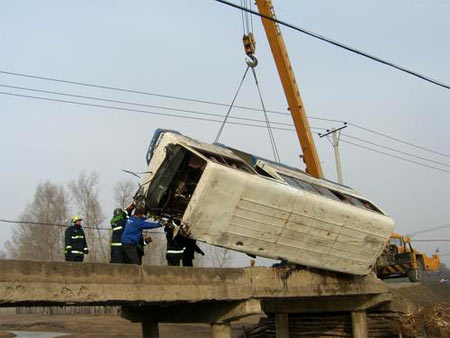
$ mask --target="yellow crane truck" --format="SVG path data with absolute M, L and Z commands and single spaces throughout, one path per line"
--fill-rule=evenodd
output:
M 411 282 L 418 282 L 423 280 L 424 271 L 438 271 L 440 267 L 440 258 L 437 252 L 430 257 L 425 254 L 421 253 L 414 249 L 408 236 L 403 236 L 397 233 L 393 233 L 381 256 L 378 258 L 376 266 L 376 271 L 378 278 L 382 279 L 408 277 Z

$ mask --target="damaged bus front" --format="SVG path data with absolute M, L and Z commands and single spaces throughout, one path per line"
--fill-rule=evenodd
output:
M 314 178 L 299 170 L 263 160 L 257 160 L 249 154 L 221 146 L 199 142 L 173 131 L 158 130 L 152 140 L 147 157 L 148 168 L 136 197 L 136 202 L 154 217 L 169 217 L 179 224 L 183 235 L 214 245 L 254 255 L 287 261 L 307 266 L 365 276 L 370 271 L 381 253 L 393 229 L 394 224 L 391 218 L 372 203 L 358 195 L 354 190 L 326 180 Z

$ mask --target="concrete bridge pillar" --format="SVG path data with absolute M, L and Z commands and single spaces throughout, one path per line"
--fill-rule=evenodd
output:
M 140 324 L 142 325 L 142 330 L 143 338 L 159 338 L 159 330 L 158 323 L 156 322 L 152 322 L 144 321 Z
M 363 311 L 357 311 L 351 312 L 352 326 L 353 337 L 356 338 L 368 338 L 368 328 L 366 311 L 362 310 Z
M 223 323 L 212 323 L 211 326 L 211 338 L 231 338 L 231 326 L 230 322 L 225 322 Z
M 277 338 L 289 338 L 289 323 L 288 318 L 289 320 L 289 315 L 286 313 L 279 313 L 275 314 L 276 335 Z

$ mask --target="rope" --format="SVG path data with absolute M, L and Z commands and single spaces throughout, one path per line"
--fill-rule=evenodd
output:
M 252 72 L 254 76 L 255 82 L 256 85 L 264 114 L 266 124 L 268 131 L 272 149 L 275 161 L 279 163 L 280 163 L 280 158 L 279 154 L 275 140 L 271 126 L 269 121 L 268 116 L 263 99 L 256 73 L 256 72 L 253 66 L 252 68 Z
M 217 135 L 216 136 L 214 143 L 216 143 L 218 142 L 228 118 L 232 108 L 239 93 L 243 83 L 245 79 L 247 74 L 250 67 L 248 65 L 239 84 L 239 85 L 234 97 L 230 105 L 223 121 Z

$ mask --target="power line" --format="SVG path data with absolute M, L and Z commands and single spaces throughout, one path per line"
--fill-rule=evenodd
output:
M 0 222 L 4 223 L 15 224 L 30 226 L 34 225 L 47 226 L 62 227 L 67 228 L 70 226 L 69 225 L 57 223 L 38 222 L 32 221 L 20 221 L 12 220 L 0 219 Z M 82 228 L 84 229 L 88 229 L 104 231 L 111 231 L 112 229 L 113 228 L 94 227 L 84 226 L 83 224 Z M 145 231 L 148 233 L 165 235 L 165 234 L 161 232 L 149 231 Z
M 417 155 L 402 151 L 372 142 L 356 137 L 345 134 L 341 134 L 341 136 L 342 136 L 360 141 L 369 144 L 396 152 L 402 154 L 414 157 L 422 160 L 427 161 L 444 166 L 449 167 L 450 167 L 450 165 L 448 164 L 436 161 L 426 158 L 418 156 Z
M 36 222 L 34 221 L 16 221 L 12 220 L 0 219 L 0 222 L 7 223 L 25 225 L 38 225 L 47 226 L 64 227 L 66 228 L 70 226 L 68 225 L 56 223 Z M 84 226 L 82 227 L 86 229 L 100 230 L 104 231 L 105 230 L 111 230 L 111 228 L 92 227 Z
M 93 84 L 68 80 L 54 78 L 41 76 L 32 75 L 28 74 L 5 71 L 0 70 L 0 73 L 10 75 L 29 78 L 64 83 L 94 88 L 111 90 L 130 93 L 165 98 L 178 100 L 205 104 L 218 106 L 225 107 L 229 107 L 229 104 L 211 101 L 195 99 L 177 96 L 168 95 L 137 90 L 116 87 L 103 85 Z M 233 107 L 241 109 L 259 112 L 263 112 L 263 109 L 245 106 L 236 105 Z M 324 121 L 340 123 L 344 123 L 344 121 L 319 117 L 309 116 L 310 119 L 314 119 Z M 288 116 L 292 115 L 289 113 L 271 110 L 266 111 L 272 114 L 276 114 Z
M 271 17 L 241 6 L 235 4 L 224 0 L 214 0 L 221 3 L 250 13 L 295 30 L 333 45 L 351 52 L 364 57 L 391 67 L 416 77 L 446 89 L 450 89 L 450 85 L 443 83 L 426 76 L 387 61 L 362 51 L 326 37 L 305 29 Z
M 222 123 L 222 121 L 212 119 L 181 115 L 176 114 L 172 114 L 157 112 L 142 110 L 112 106 L 103 105 L 73 101 L 66 100 L 62 100 L 51 98 L 19 94 L 4 92 L 0 92 L 0 94 L 5 95 L 35 99 L 57 102 L 76 105 L 88 106 L 100 108 L 112 109 L 133 112 L 157 115 L 182 118 L 194 120 L 198 120 L 208 122 Z M 379 153 L 399 159 L 422 166 L 441 171 L 445 172 L 450 173 L 449 171 L 431 166 L 407 159 L 400 157 L 395 156 L 391 154 L 383 152 L 367 147 L 348 141 L 343 140 L 341 141 L 347 143 Z M 230 121 L 229 124 L 262 128 L 267 128 L 267 126 L 247 123 L 243 123 L 235 122 Z M 282 130 L 294 132 L 295 130 L 290 128 L 272 127 L 274 129 L 278 130 Z M 320 130 L 326 130 L 325 128 L 311 127 L 311 129 Z
M 435 167 L 418 162 L 412 160 L 397 156 L 384 152 L 368 147 L 345 140 L 341 140 L 341 142 L 347 143 L 358 147 L 382 154 L 398 159 L 418 165 L 436 170 L 443 172 L 450 173 L 450 171 L 443 169 Z
M 431 239 L 427 240 L 412 240 L 410 241 L 417 242 L 450 242 L 450 239 Z
M 380 132 L 352 123 L 347 123 L 352 126 L 368 132 L 376 134 L 387 138 L 398 142 L 406 144 L 410 146 L 418 148 L 432 153 L 450 158 L 450 155 L 438 152 L 431 149 L 427 148 L 396 138 Z
M 447 228 L 450 228 L 450 224 L 444 224 L 442 225 L 436 226 L 423 230 L 414 232 L 409 234 L 410 237 L 413 236 L 423 233 L 425 233 L 430 232 Z
M 63 96 L 79 98 L 115 103 L 130 105 L 146 107 L 180 112 L 184 112 L 194 114 L 217 117 L 224 117 L 225 115 L 220 114 L 208 113 L 194 110 L 190 110 L 168 107 L 164 106 L 154 105 L 124 101 L 108 99 L 98 97 L 81 95 L 67 93 L 44 90 L 34 88 L 15 86 L 0 84 L 0 87 L 30 91 L 49 94 Z M 230 118 L 247 121 L 264 123 L 265 121 L 263 120 L 248 118 L 230 116 Z M 272 123 L 280 125 L 289 126 L 293 126 L 293 123 L 273 122 Z
M 10 75 L 29 78 L 65 83 L 89 87 L 112 90 L 131 93 L 140 94 L 151 96 L 167 98 L 192 102 L 200 103 L 225 107 L 229 107 L 229 105 L 225 103 L 194 99 L 182 97 L 141 91 L 116 87 L 79 82 L 48 77 L 39 76 L 21 73 L 18 73 L 0 70 L 0 73 Z M 435 151 L 431 149 L 405 141 L 383 133 L 359 125 L 354 123 L 346 122 L 342 120 L 332 119 L 312 116 L 308 116 L 309 119 L 339 123 L 347 123 L 347 124 L 362 130 L 382 136 L 387 138 L 419 149 L 450 158 L 450 155 Z M 259 108 L 244 106 L 234 105 L 235 108 L 259 112 L 263 112 L 263 110 Z M 271 110 L 267 110 L 268 113 L 290 116 L 290 113 Z M 126 101 L 109 100 L 109 102 L 113 102 L 136 105 L 145 105 L 141 104 L 124 102 Z M 158 106 L 147 105 L 149 107 L 153 107 L 163 109 L 176 110 L 173 108 Z M 52 92 L 56 95 L 63 95 L 63 93 Z M 86 98 L 99 99 L 92 97 L 84 97 Z M 180 110 L 186 112 L 190 112 L 187 110 Z M 17 87 L 21 89 L 25 87 Z M 222 117 L 224 115 L 217 115 Z M 241 118 L 240 119 L 245 120 L 245 118 Z M 284 123 L 278 122 L 280 124 Z
M 0 92 L 0 94 L 18 97 L 28 98 L 49 101 L 69 104 L 87 106 L 102 108 L 119 110 L 139 113 L 156 115 L 174 117 L 189 119 L 193 120 L 197 120 L 209 122 L 222 123 L 222 121 L 218 120 L 189 116 L 175 114 L 171 114 L 151 111 L 135 109 L 113 106 L 104 105 L 89 103 L 65 100 L 36 96 L 4 92 Z M 266 125 L 260 125 L 247 123 L 233 122 L 230 121 L 229 124 L 262 128 L 266 129 Z M 296 131 L 293 129 L 279 127 L 273 127 L 273 129 L 291 131 Z M 325 128 L 311 127 L 311 129 L 321 130 L 325 130 Z

